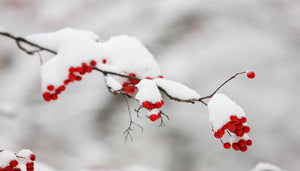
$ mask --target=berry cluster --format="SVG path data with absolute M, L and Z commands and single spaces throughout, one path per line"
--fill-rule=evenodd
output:
M 157 114 L 151 114 L 149 117 L 150 120 L 154 122 L 155 121 L 161 117 L 161 114 L 159 113 Z
M 243 137 L 245 134 L 250 132 L 250 127 L 244 124 L 247 122 L 247 118 L 245 117 L 241 117 L 240 119 L 235 115 L 231 115 L 230 117 L 230 121 L 226 123 L 223 127 L 215 132 L 214 135 L 216 138 L 221 139 L 225 133 L 226 130 L 236 135 L 238 137 Z M 252 145 L 252 141 L 250 139 L 248 140 L 241 139 L 237 142 L 232 144 L 233 149 L 237 151 L 240 150 L 243 152 L 247 151 L 247 144 L 248 146 Z M 231 144 L 228 142 L 227 142 L 223 144 L 223 146 L 225 149 L 229 149 L 231 148 Z M 230 133 L 228 134 L 232 135 Z M 244 143 L 245 142 L 247 143 Z
M 56 87 L 53 85 L 48 85 L 47 88 L 48 92 L 44 92 L 43 95 L 44 100 L 48 102 L 52 100 L 57 100 L 58 96 L 61 92 L 65 91 L 67 85 L 72 82 L 76 81 L 80 81 L 82 80 L 82 76 L 86 74 L 86 73 L 90 73 L 93 71 L 93 67 L 96 66 L 97 62 L 95 60 L 91 60 L 89 64 L 85 63 L 85 62 L 80 65 L 82 66 L 76 66 L 78 67 L 71 66 L 68 71 L 69 73 L 68 78 L 63 82 L 64 84 L 57 87 Z M 106 64 L 108 60 L 104 59 L 102 61 L 103 64 Z
M 17 160 L 13 159 L 15 160 L 11 160 L 9 163 L 9 165 L 3 168 L 0 167 L 0 171 L 21 171 L 21 169 L 16 167 L 19 165 L 17 164 L 19 164 Z
M 123 88 L 123 92 L 127 94 L 133 94 L 135 93 L 137 88 L 134 86 L 139 83 L 139 81 L 134 79 L 129 79 L 129 82 L 124 82 L 122 86 Z M 134 73 L 130 73 L 129 76 L 132 77 L 136 77 L 136 74 Z
M 152 109 L 157 109 L 161 108 L 164 104 L 164 102 L 162 99 L 160 102 L 152 103 L 148 101 L 144 101 L 142 104 L 142 106 L 150 111 L 154 110 Z M 159 113 L 157 114 L 151 114 L 149 117 L 150 120 L 154 122 L 155 121 L 161 117 L 161 114 Z

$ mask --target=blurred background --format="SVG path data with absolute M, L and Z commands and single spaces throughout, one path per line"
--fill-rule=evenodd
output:
M 203 96 L 210 94 L 219 84 L 237 72 L 252 69 L 258 74 L 253 81 L 242 76 L 226 85 L 221 91 L 239 104 L 247 112 L 248 122 L 252 129 L 250 135 L 253 140 L 253 146 L 245 153 L 222 149 L 222 144 L 214 137 L 208 122 L 208 112 L 205 106 L 199 103 L 192 105 L 169 100 L 165 97 L 164 111 L 170 118 L 165 127 L 158 127 L 159 123 L 154 123 L 145 118 L 133 118 L 135 122 L 144 126 L 144 133 L 140 132 L 139 128 L 135 128 L 133 134 L 134 142 L 124 143 L 123 131 L 128 127 L 129 121 L 127 108 L 123 98 L 110 94 L 105 87 L 102 75 L 96 72 L 85 77 L 82 82 L 70 85 L 65 93 L 60 96 L 58 101 L 47 103 L 42 100 L 40 82 L 40 62 L 38 56 L 30 56 L 19 50 L 12 39 L 0 37 L 0 148 L 16 152 L 23 148 L 29 148 L 38 156 L 37 160 L 53 170 L 124 170 L 175 171 L 215 171 L 224 170 L 239 171 L 250 170 L 259 162 L 269 162 L 288 170 L 300 170 L 300 141 L 299 124 L 300 118 L 299 109 L 300 57 L 300 0 L 184 0 L 154 0 L 150 1 L 130 0 L 50 0 L 0 0 L 0 25 L 10 32 L 23 36 L 41 32 L 49 32 L 68 27 L 93 31 L 105 40 L 114 35 L 127 34 L 139 38 L 156 57 L 165 77 L 184 83 L 197 91 Z M 138 104 L 131 102 L 131 109 L 135 108 Z

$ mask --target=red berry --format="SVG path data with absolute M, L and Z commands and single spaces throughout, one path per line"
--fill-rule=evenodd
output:
M 161 115 L 159 112 L 157 115 L 158 119 L 162 116 Z
M 164 105 L 164 101 L 162 100 L 161 99 L 161 104 Z
M 135 87 L 133 86 L 128 86 L 124 88 L 123 87 L 123 92 L 127 94 L 134 94 L 135 92 Z
M 34 168 L 27 168 L 26 171 L 34 171 Z
M 83 68 L 81 67 L 77 67 L 76 70 L 78 72 L 82 72 L 83 70 Z
M 92 66 L 96 66 L 97 62 L 93 60 L 92 59 L 90 63 L 91 65 Z
M 45 92 L 44 94 L 43 92 L 43 97 L 46 102 L 47 100 L 47 102 L 51 100 L 51 94 L 49 92 Z
M 129 79 L 132 84 L 135 85 L 139 83 L 139 80 Z
M 161 75 L 159 75 L 158 78 L 165 78 Z
M 81 72 L 80 71 L 80 75 L 84 75 L 85 74 L 85 70 Z
M 87 65 L 86 63 L 82 63 L 82 67 L 84 68 L 88 66 Z
M 85 70 L 87 73 L 91 73 L 92 71 L 92 67 L 89 66 L 85 68 Z
M 70 73 L 72 73 L 76 71 L 74 67 L 70 67 L 69 70 Z
M 242 146 L 244 147 L 240 147 L 240 151 L 242 152 L 246 152 L 247 150 L 247 146 Z
M 69 74 L 69 79 L 71 82 L 76 80 L 76 76 L 73 74 Z
M 16 160 L 11 160 L 13 161 L 9 161 L 11 162 L 9 163 L 11 167 L 16 167 L 18 165 L 18 161 Z
M 147 77 L 144 79 L 152 80 L 152 78 L 151 77 Z
M 231 148 L 231 144 L 228 142 L 227 142 L 223 144 L 223 147 L 226 149 L 230 149 Z
M 47 89 L 50 91 L 54 90 L 54 86 L 53 85 L 49 85 L 48 84 Z
M 63 85 L 59 87 L 60 92 L 61 91 L 63 91 L 67 88 Z
M 235 133 L 236 133 L 237 136 L 242 137 L 244 135 L 244 131 L 241 129 L 236 129 Z
M 214 134 L 215 138 L 219 138 L 218 139 L 222 138 L 222 136 L 219 132 L 215 132 Z
M 158 118 L 156 114 L 151 114 L 153 115 L 150 115 L 149 119 L 154 122 L 154 120 L 155 122 Z
M 105 60 L 104 58 L 102 61 L 103 64 L 106 64 L 107 62 L 106 58 Z
M 32 162 L 28 162 L 27 164 L 26 162 L 26 167 L 29 168 L 33 168 L 34 167 L 34 163 Z
M 21 169 L 19 168 L 14 168 L 14 170 L 12 171 L 21 171 Z
M 57 100 L 58 97 L 57 94 L 53 94 L 52 96 L 52 100 Z
M 155 108 L 157 108 L 157 109 L 162 107 L 162 104 L 160 102 L 156 102 L 155 104 Z
M 5 169 L 5 171 L 13 171 L 13 168 L 11 166 L 7 166 Z
M 229 131 L 234 132 L 236 131 L 236 126 L 233 124 L 231 124 L 229 128 L 228 127 Z
M 29 158 L 31 159 L 29 160 L 35 161 L 36 157 L 34 154 L 31 154 Z
M 246 146 L 247 144 L 248 143 L 244 140 L 242 138 L 239 142 L 239 146 L 242 147 Z
M 65 80 L 64 83 L 64 85 L 68 85 L 69 84 L 69 80 Z
M 239 124 L 235 127 L 238 129 L 243 129 L 243 125 L 241 124 Z
M 247 73 L 247 77 L 251 79 L 255 78 L 255 73 L 252 71 L 248 71 Z
M 130 83 L 124 82 L 126 83 L 123 83 L 122 87 L 124 88 L 129 86 Z
M 243 130 L 245 133 L 249 133 L 250 131 L 250 127 L 248 126 L 244 126 Z
M 143 107 L 147 109 L 151 108 L 150 107 L 150 102 L 148 101 L 144 101 L 142 104 Z
M 239 147 L 238 143 L 234 143 L 233 142 L 232 147 L 235 151 L 239 151 L 240 147 Z
M 150 104 L 149 110 L 150 109 L 151 110 L 155 108 L 155 105 L 151 103 Z
M 83 80 L 82 79 L 82 77 L 80 76 L 76 76 L 76 80 L 79 81 Z
M 242 123 L 246 123 L 247 122 L 247 118 L 245 117 L 241 117 L 240 122 Z
M 134 73 L 129 73 L 129 76 L 132 77 L 136 77 L 136 74 Z
M 0 167 L 0 171 L 5 171 L 5 169 Z
M 247 142 L 247 146 L 251 146 L 252 144 L 252 140 L 248 139 Z

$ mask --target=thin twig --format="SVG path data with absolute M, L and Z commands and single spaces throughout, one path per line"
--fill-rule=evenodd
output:
M 46 51 L 55 55 L 58 53 L 50 49 L 43 47 L 32 42 L 25 39 L 26 38 L 21 37 L 17 37 L 9 33 L 5 32 L 0 32 L 0 35 L 10 38 L 15 40 L 18 47 L 23 51 L 30 55 L 32 55 L 37 52 L 42 51 Z M 24 43 L 33 47 L 37 48 L 37 50 L 28 50 L 21 45 L 21 43 Z

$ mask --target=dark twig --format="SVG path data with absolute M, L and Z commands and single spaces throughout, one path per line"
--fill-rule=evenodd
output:
M 5 32 L 0 32 L 0 35 L 5 36 L 7 37 L 15 40 L 18 47 L 23 51 L 30 55 L 32 55 L 37 52 L 42 51 L 46 51 L 48 52 L 56 55 L 58 53 L 52 50 L 41 46 L 29 41 L 22 37 L 17 37 L 12 35 L 12 34 Z M 33 47 L 37 48 L 37 50 L 28 50 L 21 45 L 21 43 L 24 43 Z

